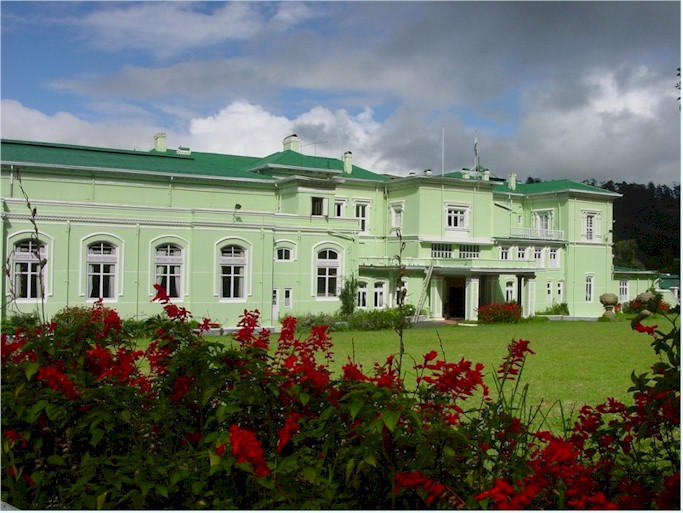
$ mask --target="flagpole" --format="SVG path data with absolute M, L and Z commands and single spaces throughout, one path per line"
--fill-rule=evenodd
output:
M 442 138 L 441 165 L 441 174 L 443 177 L 444 173 L 445 163 L 444 164 L 445 146 L 445 130 L 443 125 L 442 128 Z

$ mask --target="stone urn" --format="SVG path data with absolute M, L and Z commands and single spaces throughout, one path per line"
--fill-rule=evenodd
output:
M 602 317 L 612 320 L 616 319 L 616 315 L 614 311 L 615 306 L 618 304 L 618 296 L 613 293 L 603 293 L 599 298 L 600 302 L 605 307 L 605 311 Z

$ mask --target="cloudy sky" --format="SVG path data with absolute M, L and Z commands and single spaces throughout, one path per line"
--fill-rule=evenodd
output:
M 676 70 L 680 65 L 680 2 L 279 2 L 2 2 L 2 137 L 125 148 L 151 149 L 155 132 L 166 131 L 169 147 L 189 146 L 194 150 L 264 156 L 282 149 L 282 138 L 296 132 L 302 140 L 304 153 L 336 157 L 350 149 L 355 163 L 376 172 L 400 174 L 427 169 L 450 171 L 474 164 L 474 136 L 478 139 L 481 162 L 500 178 L 513 171 L 521 177 L 588 179 L 663 183 L 680 182 L 680 118 Z

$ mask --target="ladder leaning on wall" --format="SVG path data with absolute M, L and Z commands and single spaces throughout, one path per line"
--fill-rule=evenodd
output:
M 413 317 L 412 321 L 417 322 L 418 318 L 426 300 L 427 295 L 429 287 L 429 285 L 433 270 L 433 264 L 426 269 L 426 275 L 423 283 L 423 287 L 421 293 L 416 309 L 415 315 Z

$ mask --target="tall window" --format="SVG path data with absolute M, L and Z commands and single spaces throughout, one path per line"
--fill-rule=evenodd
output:
M 539 211 L 534 213 L 535 221 L 535 227 L 539 232 L 540 237 L 547 237 L 548 233 L 552 228 L 552 211 Z
M 549 248 L 548 252 L 549 268 L 554 269 L 560 269 L 560 259 L 559 250 L 556 248 Z
M 293 297 L 292 290 L 291 288 L 285 288 L 284 290 L 283 307 L 286 308 L 291 308 L 292 306 L 292 301 Z
M 228 245 L 221 248 L 220 264 L 221 278 L 221 297 L 228 299 L 238 299 L 245 298 L 245 285 L 247 262 L 245 249 L 236 245 Z
M 467 228 L 467 208 L 459 206 L 448 206 L 446 210 L 446 219 L 448 228 Z
M 558 281 L 557 286 L 557 303 L 559 303 L 560 304 L 564 302 L 564 282 L 562 281 Z
M 355 208 L 355 216 L 359 222 L 360 231 L 366 234 L 369 230 L 369 205 L 366 203 L 356 203 Z
M 545 267 L 544 256 L 544 250 L 545 249 L 536 247 L 533 252 L 534 258 L 536 265 L 537 268 L 541 268 Z
M 548 281 L 546 284 L 546 302 L 550 305 L 553 301 L 553 285 L 552 281 Z
M 334 205 L 334 213 L 335 217 L 345 217 L 346 200 L 344 200 L 336 199 Z
M 360 308 L 367 308 L 367 282 L 359 282 L 357 290 L 357 306 Z
M 398 203 L 391 205 L 391 210 L 392 228 L 401 228 L 403 225 L 403 204 Z
M 374 285 L 374 300 L 373 304 L 374 308 L 384 308 L 384 301 L 385 287 L 384 283 L 380 282 L 376 282 Z
M 311 197 L 311 215 L 318 216 L 324 216 L 328 215 L 328 199 L 321 197 Z
M 99 241 L 88 245 L 87 252 L 87 272 L 88 298 L 114 298 L 116 293 L 116 274 L 118 259 L 118 254 L 117 247 L 111 243 Z
M 620 280 L 619 285 L 619 301 L 621 302 L 628 301 L 629 299 L 629 284 L 628 280 Z
M 593 302 L 594 292 L 594 275 L 587 275 L 585 282 L 585 301 L 591 303 L 589 302 Z
M 14 288 L 14 292 L 19 299 L 36 299 L 44 296 L 45 292 L 46 274 L 44 265 L 40 262 L 45 260 L 46 250 L 45 246 L 42 242 L 31 239 L 25 239 L 15 244 L 14 248 L 13 263 L 13 274 L 12 281 Z
M 508 281 L 506 282 L 505 295 L 505 301 L 508 303 L 513 302 L 515 298 L 514 291 L 514 282 L 512 281 Z
M 174 298 L 180 298 L 182 294 L 183 256 L 182 248 L 174 244 L 163 244 L 156 247 L 155 254 L 155 283 L 164 288 L 169 297 Z
M 316 265 L 316 275 L 317 279 L 316 292 L 317 297 L 337 297 L 337 283 L 339 272 L 339 255 L 336 251 L 329 249 L 325 249 L 317 252 Z
M 509 260 L 510 258 L 510 248 L 508 247 L 501 247 L 500 250 L 500 256 L 501 260 Z
M 600 213 L 596 212 L 584 211 L 582 214 L 584 226 L 583 227 L 583 234 L 586 240 L 591 241 L 595 241 L 599 240 L 600 232 L 599 223 L 600 225 Z
M 526 260 L 527 258 L 527 248 L 525 247 L 518 247 L 517 250 L 517 259 L 520 260 Z

